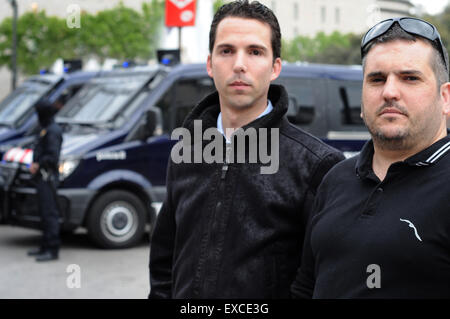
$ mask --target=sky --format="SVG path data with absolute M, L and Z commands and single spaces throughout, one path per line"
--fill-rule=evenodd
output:
M 413 4 L 418 5 L 422 5 L 425 9 L 426 12 L 430 14 L 436 14 L 442 11 L 449 2 L 449 0 L 410 0 Z

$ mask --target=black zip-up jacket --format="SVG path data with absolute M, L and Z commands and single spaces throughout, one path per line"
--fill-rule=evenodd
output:
M 54 121 L 53 116 L 56 110 L 49 104 L 42 103 L 38 105 L 37 110 L 41 130 L 37 136 L 33 153 L 33 162 L 39 163 L 40 168 L 46 169 L 54 173 L 58 173 L 58 166 L 62 142 L 62 129 Z
M 261 163 L 207 164 L 176 164 L 170 159 L 167 180 L 167 196 L 159 215 L 152 237 L 150 256 L 150 275 L 151 287 L 150 298 L 289 298 L 290 287 L 299 266 L 305 226 L 310 213 L 317 187 L 328 170 L 344 158 L 341 153 L 307 133 L 289 123 L 285 117 L 288 105 L 288 96 L 283 86 L 271 85 L 268 96 L 274 107 L 270 113 L 250 123 L 242 128 L 279 128 L 279 170 L 274 174 L 260 174 Z M 213 93 L 196 106 L 187 118 L 184 126 L 193 132 L 193 120 L 201 119 L 203 130 L 216 126 L 218 115 L 220 111 L 218 93 Z

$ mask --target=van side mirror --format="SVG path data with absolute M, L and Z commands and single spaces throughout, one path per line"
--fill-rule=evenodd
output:
M 297 100 L 295 97 L 291 96 L 289 97 L 288 110 L 286 114 L 287 117 L 290 122 L 295 124 L 297 123 L 295 123 L 298 111 L 298 107 Z
M 160 108 L 156 107 L 152 107 L 145 112 L 142 119 L 139 124 L 128 136 L 124 141 L 136 140 L 140 140 L 144 141 L 153 136 L 162 134 L 162 117 Z
M 145 114 L 145 120 L 143 124 L 144 130 L 145 131 L 144 138 L 150 137 L 153 136 L 155 129 L 156 129 L 157 115 L 155 111 L 156 110 L 148 110 Z
M 159 135 L 162 134 L 162 118 L 161 109 L 158 107 L 151 107 L 145 114 L 145 120 L 143 124 L 142 123 L 143 131 L 146 132 L 142 135 L 142 139 L 144 140 L 155 135 Z

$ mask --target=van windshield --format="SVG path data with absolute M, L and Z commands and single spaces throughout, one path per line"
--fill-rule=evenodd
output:
M 67 104 L 58 114 L 55 120 L 59 123 L 76 124 L 98 126 L 103 126 L 114 120 L 119 116 L 149 79 L 149 73 L 130 76 L 108 77 L 94 79 L 84 86 Z
M 38 83 L 37 82 L 30 86 L 25 85 L 17 89 L 0 102 L 0 126 L 14 127 L 17 123 L 32 107 L 36 103 L 38 99 L 42 97 L 50 87 L 48 84 Z

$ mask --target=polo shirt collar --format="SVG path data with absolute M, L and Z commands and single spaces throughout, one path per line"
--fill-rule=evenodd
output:
M 357 176 L 359 176 L 363 178 L 365 178 L 371 173 L 373 173 L 372 165 L 374 150 L 373 143 L 372 139 L 365 143 L 359 155 L 358 155 L 355 167 Z
M 403 163 L 407 164 L 411 166 L 428 166 L 432 165 L 436 163 L 450 153 L 450 130 L 447 130 L 447 136 L 439 140 L 427 148 L 416 154 L 406 159 Z M 374 151 L 373 142 L 372 140 L 369 140 L 363 147 L 357 159 L 355 167 L 357 175 L 362 177 L 366 177 L 372 171 L 372 163 Z
M 441 139 L 433 144 L 429 147 L 405 160 L 405 162 L 411 165 L 420 166 L 427 166 L 432 165 L 436 163 L 446 155 L 450 153 L 450 135 L 448 130 L 447 136 Z

